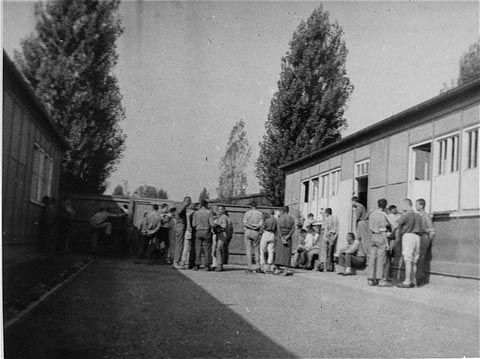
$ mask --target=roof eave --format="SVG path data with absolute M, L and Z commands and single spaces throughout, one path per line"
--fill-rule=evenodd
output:
M 289 169 L 294 168 L 305 162 L 312 160 L 332 149 L 342 146 L 347 143 L 355 140 L 360 137 L 367 136 L 379 128 L 412 116 L 419 112 L 435 106 L 441 103 L 480 87 L 480 78 L 464 85 L 455 88 L 427 100 L 417 105 L 411 107 L 403 111 L 371 125 L 348 136 L 336 142 L 311 153 L 298 159 L 279 166 L 280 169 L 285 171 Z

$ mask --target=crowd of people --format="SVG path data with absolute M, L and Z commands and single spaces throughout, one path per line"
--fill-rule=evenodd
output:
M 244 214 L 242 224 L 247 266 L 246 273 L 269 273 L 287 276 L 293 275 L 293 268 L 331 272 L 344 276 L 354 275 L 357 269 L 367 269 L 369 285 L 389 286 L 398 275 L 392 278 L 392 262 L 397 268 L 405 264 L 405 280 L 397 285 L 405 289 L 428 282 L 429 264 L 431 253 L 431 245 L 435 232 L 430 216 L 425 211 L 425 202 L 422 198 L 415 202 L 415 212 L 411 200 L 405 198 L 400 204 L 399 209 L 394 205 L 387 206 L 386 199 L 377 200 L 377 208 L 367 211 L 357 197 L 352 197 L 352 206 L 355 210 L 355 231 L 347 234 L 345 244 L 337 247 L 340 223 L 331 208 L 323 209 L 319 219 L 312 214 L 299 221 L 289 214 L 289 207 L 285 205 L 278 214 L 274 210 L 259 211 L 255 202 L 251 202 L 251 208 Z M 158 264 L 163 263 L 172 264 L 176 269 L 208 270 L 223 271 L 229 256 L 229 245 L 233 235 L 233 222 L 222 204 L 210 208 L 207 201 L 193 203 L 188 195 L 178 208 L 154 204 L 151 211 L 145 213 L 139 227 L 139 237 L 136 250 L 136 263 Z M 94 231 L 92 243 L 93 251 L 98 249 L 98 233 L 110 233 L 112 218 L 128 215 L 128 206 L 123 213 L 112 213 L 104 208 L 92 217 L 91 222 Z
M 210 209 L 207 201 L 192 204 L 191 198 L 186 196 L 180 208 L 170 208 L 166 203 L 160 206 L 154 204 L 151 212 L 145 214 L 140 226 L 140 237 L 136 263 L 143 263 L 144 259 L 148 264 L 167 263 L 171 260 L 174 267 L 178 269 L 190 269 L 197 270 L 202 267 L 207 270 L 223 271 L 224 265 L 229 263 L 228 247 L 233 235 L 233 223 L 226 210 L 225 206 L 220 205 Z
M 404 199 L 400 205 L 401 214 L 395 205 L 387 206 L 387 202 L 384 198 L 377 201 L 377 208 L 367 211 L 364 205 L 360 203 L 358 197 L 352 197 L 352 205 L 355 210 L 356 235 L 351 232 L 346 235 L 346 244 L 337 248 L 339 224 L 330 208 L 324 209 L 321 220 L 315 222 L 313 214 L 309 214 L 303 223 L 303 227 L 299 232 L 299 244 L 295 252 L 294 261 L 294 266 L 310 270 L 315 268 L 319 271 L 334 271 L 335 263 L 337 268 L 337 274 L 344 276 L 354 275 L 356 269 L 367 269 L 367 283 L 372 286 L 390 286 L 393 279 L 400 278 L 398 270 L 396 278 L 392 278 L 392 262 L 396 263 L 397 269 L 404 264 L 405 268 L 405 280 L 397 285 L 402 288 L 411 288 L 415 286 L 428 283 L 429 265 L 431 258 L 431 246 L 435 231 L 430 215 L 425 210 L 425 200 L 419 198 L 415 203 L 415 212 L 411 199 Z

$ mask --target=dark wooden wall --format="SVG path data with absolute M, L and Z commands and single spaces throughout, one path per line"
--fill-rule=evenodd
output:
M 2 208 L 3 212 L 2 219 L 3 231 L 2 236 L 4 245 L 35 243 L 38 238 L 38 223 L 42 206 L 30 200 L 31 183 L 33 170 L 33 156 L 35 143 L 41 146 L 54 160 L 54 165 L 52 187 L 52 196 L 58 198 L 58 187 L 60 166 L 62 153 L 49 131 L 43 128 L 39 114 L 36 113 L 34 108 L 29 107 L 28 103 L 9 89 L 9 83 L 4 82 L 3 101 L 3 134 L 2 191 L 3 197 Z

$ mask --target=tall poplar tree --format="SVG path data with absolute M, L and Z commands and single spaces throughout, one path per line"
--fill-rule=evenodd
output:
M 341 139 L 341 130 L 346 127 L 346 121 L 343 116 L 346 102 L 353 89 L 347 76 L 345 66 L 347 50 L 342 37 L 343 32 L 338 23 L 329 22 L 329 15 L 320 7 L 314 11 L 306 22 L 302 21 L 294 33 L 289 45 L 290 49 L 282 59 L 280 79 L 278 83 L 278 90 L 273 96 L 266 125 L 266 133 L 260 146 L 260 154 L 256 164 L 256 173 L 265 194 L 274 205 L 283 205 L 284 197 L 285 177 L 279 166 L 303 156 Z
M 125 116 L 117 79 L 112 71 L 118 57 L 115 42 L 123 31 L 118 12 L 119 0 L 58 0 L 58 1 L 36 2 L 35 13 L 37 19 L 36 32 L 21 42 L 22 52 L 16 52 L 15 59 L 21 70 L 32 86 L 36 95 L 44 104 L 61 132 L 69 141 L 71 148 L 67 153 L 62 165 L 61 190 L 65 192 L 102 193 L 106 186 L 105 180 L 114 169 L 124 149 L 125 136 L 119 126 L 119 121 L 123 120 Z
M 222 201 L 231 197 L 244 194 L 247 186 L 247 178 L 246 169 L 251 156 L 251 147 L 249 144 L 245 127 L 245 122 L 240 119 L 233 127 L 230 134 L 225 154 L 222 158 L 220 164 L 220 170 L 219 185 L 217 189 L 218 197 Z

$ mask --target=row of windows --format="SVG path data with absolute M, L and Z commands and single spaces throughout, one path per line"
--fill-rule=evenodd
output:
M 460 155 L 460 134 L 454 134 L 447 137 L 444 137 L 435 141 L 437 150 L 436 148 L 435 162 L 436 166 L 434 169 L 436 175 L 446 175 L 451 173 L 455 173 L 459 171 Z M 414 175 L 413 180 L 430 180 L 430 165 L 432 149 L 432 144 L 429 142 L 412 148 L 414 165 L 413 173 Z M 465 160 L 462 166 L 465 169 L 471 169 L 478 168 L 478 137 L 479 127 L 464 132 L 463 143 L 463 151 Z
M 325 199 L 329 197 L 333 197 L 338 195 L 339 191 L 340 175 L 340 171 L 341 170 L 337 169 L 321 175 L 310 180 L 303 182 L 303 202 L 308 203 L 306 202 L 315 201 L 319 199 Z

